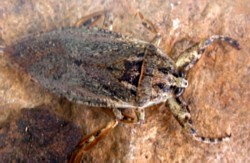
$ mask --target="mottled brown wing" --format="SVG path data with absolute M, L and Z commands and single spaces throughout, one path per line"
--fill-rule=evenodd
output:
M 52 92 L 69 99 L 69 100 L 93 106 L 124 107 L 135 105 L 136 93 L 144 56 L 144 47 L 146 43 L 136 43 L 131 44 L 131 40 L 118 34 L 96 29 L 84 29 L 68 28 L 70 29 L 59 30 L 30 36 L 23 39 L 13 45 L 6 48 L 5 53 L 8 55 L 12 62 L 16 63 L 28 73 L 45 88 Z

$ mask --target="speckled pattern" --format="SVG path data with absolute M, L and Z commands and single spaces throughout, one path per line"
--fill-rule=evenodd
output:
M 81 131 L 76 125 L 58 116 L 50 111 L 51 108 L 47 106 L 41 106 L 34 108 L 23 108 L 20 113 L 15 115 L 10 122 L 1 127 L 0 132 L 0 146 L 1 150 L 0 155 L 0 162 L 41 162 L 45 161 L 52 162 L 62 162 L 67 161 L 68 157 L 72 152 L 74 148 L 78 143 L 78 139 L 82 136 Z
M 215 34 L 221 34 L 229 36 L 238 40 L 242 48 L 239 52 L 223 44 L 217 44 L 212 47 L 206 53 L 188 75 L 189 86 L 183 96 L 190 106 L 194 124 L 202 135 L 218 136 L 228 132 L 232 133 L 231 141 L 215 145 L 203 144 L 195 141 L 184 132 L 168 110 L 162 106 L 146 109 L 147 122 L 140 125 L 133 125 L 121 124 L 115 129 L 102 141 L 84 156 L 84 161 L 99 162 L 121 161 L 126 162 L 188 162 L 192 161 L 219 162 L 249 162 L 250 148 L 249 142 L 250 138 L 249 109 L 250 94 L 249 90 L 250 62 L 250 35 L 250 16 L 249 5 L 247 1 L 237 2 L 233 1 L 219 2 L 214 0 L 210 1 L 138 1 L 134 2 L 120 1 L 83 1 L 77 0 L 67 1 L 36 1 L 8 0 L 0 2 L 0 26 L 1 36 L 5 43 L 9 44 L 15 40 L 29 33 L 40 31 L 45 31 L 65 26 L 73 25 L 80 17 L 107 8 L 112 10 L 115 16 L 114 25 L 114 31 L 130 35 L 140 39 L 149 40 L 154 36 L 140 25 L 140 18 L 133 18 L 137 10 L 154 23 L 163 37 L 160 47 L 175 58 L 185 49 L 194 43 Z M 63 115 L 81 127 L 84 134 L 90 133 L 106 124 L 109 119 L 99 108 L 94 110 L 87 107 L 69 103 L 48 93 L 32 82 L 29 77 L 24 75 L 16 70 L 11 69 L 7 61 L 0 57 L 0 90 L 1 112 L 0 121 L 2 126 L 13 119 L 19 113 L 21 108 L 38 106 L 40 104 L 49 104 L 53 106 L 51 110 Z

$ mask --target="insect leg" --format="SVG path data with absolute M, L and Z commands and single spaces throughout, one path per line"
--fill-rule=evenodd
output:
M 145 109 L 143 108 L 138 108 L 134 110 L 136 114 L 137 120 L 137 122 L 142 123 L 145 121 Z
M 195 140 L 200 141 L 206 143 L 215 143 L 222 142 L 228 140 L 231 136 L 230 134 L 222 137 L 213 138 L 209 137 L 199 136 L 196 131 L 192 124 L 191 116 L 188 108 L 186 104 L 179 98 L 171 98 L 169 99 L 168 99 L 167 103 L 166 103 L 171 112 L 183 128 L 192 135 Z
M 127 123 L 143 123 L 145 119 L 145 112 L 144 108 L 134 108 L 136 109 L 132 109 L 134 115 L 133 116 L 122 112 L 118 109 L 115 110 L 115 113 L 113 108 L 113 111 L 112 109 L 113 115 L 117 120 Z M 118 110 L 119 112 L 119 113 L 117 112 Z
M 99 19 L 100 21 L 100 19 L 104 14 L 105 16 L 106 11 L 99 11 L 94 13 L 93 13 L 89 15 L 85 16 L 76 22 L 74 26 L 76 27 L 87 26 L 93 26 Z
M 115 121 L 112 121 L 105 127 L 90 134 L 82 139 L 78 145 L 77 148 L 71 156 L 69 160 L 70 163 L 81 162 L 82 157 L 85 153 L 87 151 L 95 145 L 105 136 L 114 128 L 117 126 L 118 122 L 118 120 L 113 120 Z
M 160 33 L 157 32 L 157 30 L 154 25 L 151 21 L 144 18 L 141 12 L 138 11 L 135 16 L 137 16 L 137 14 L 140 18 L 142 22 L 142 25 L 151 32 L 155 34 L 155 35 L 151 42 L 153 44 L 156 46 L 160 46 L 159 45 L 161 41 L 161 37 Z
M 133 109 L 133 110 L 136 115 L 136 117 L 123 113 L 118 109 L 116 108 L 114 109 L 112 109 L 113 114 L 117 120 L 127 123 L 130 123 L 143 122 L 145 118 L 145 113 L 144 109 Z
M 192 47 L 186 51 L 177 59 L 176 64 L 177 68 L 187 71 L 197 63 L 201 56 L 208 47 L 215 42 L 219 42 L 218 41 L 227 43 L 238 50 L 240 49 L 239 43 L 235 40 L 229 37 L 218 35 L 214 35 L 198 44 Z
M 103 22 L 103 26 L 104 28 L 109 30 L 112 31 L 113 29 L 113 14 L 111 12 L 107 11 L 105 14 L 105 17 Z
M 136 118 L 133 117 L 129 115 L 123 113 L 118 109 L 112 109 L 113 115 L 111 115 L 115 117 L 115 120 L 112 121 L 106 125 L 107 126 L 90 134 L 82 139 L 79 143 L 76 150 L 75 149 L 74 153 L 71 155 L 69 163 L 80 162 L 82 158 L 82 157 L 85 153 L 87 151 L 97 144 L 100 140 L 108 134 L 112 129 L 116 127 L 119 121 L 121 121 L 127 123 L 132 123 L 136 122 Z M 109 114 L 110 116 L 110 112 L 105 111 L 105 113 Z
M 137 117 L 132 116 L 127 114 L 121 113 L 123 114 L 123 118 L 121 120 L 122 122 L 129 123 L 133 123 L 138 122 L 138 121 Z
M 127 123 L 143 123 L 145 119 L 145 112 L 144 108 L 138 108 L 132 109 L 132 110 L 134 114 L 134 116 L 127 114 L 123 113 L 123 112 L 116 108 L 117 109 L 112 109 L 113 114 L 117 120 Z

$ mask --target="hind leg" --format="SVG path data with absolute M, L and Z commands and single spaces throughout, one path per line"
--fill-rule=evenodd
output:
M 81 160 L 84 154 L 90 149 L 94 146 L 100 141 L 114 128 L 118 125 L 119 121 L 121 121 L 127 123 L 134 123 L 136 118 L 133 117 L 129 115 L 124 114 L 118 109 L 112 109 L 112 116 L 114 116 L 115 117 L 113 121 L 109 122 L 106 126 L 101 129 L 99 129 L 88 135 L 80 140 L 76 149 L 72 155 L 71 156 L 69 161 L 70 163 L 81 162 Z M 107 110 L 105 112 L 109 114 L 110 114 L 110 112 L 106 112 Z
M 201 56 L 208 47 L 215 42 L 225 42 L 227 43 L 238 50 L 240 49 L 239 43 L 235 40 L 229 37 L 217 35 L 214 35 L 198 44 L 185 51 L 177 60 L 176 63 L 176 67 L 181 70 L 187 71 L 195 65 L 200 58 Z
M 179 98 L 172 98 L 168 99 L 167 103 L 166 103 L 171 112 L 182 127 L 189 133 L 190 133 L 195 140 L 200 141 L 206 143 L 216 143 L 228 140 L 231 136 L 232 135 L 227 135 L 222 137 L 218 137 L 214 138 L 201 136 L 197 135 L 197 134 L 196 130 L 192 124 L 191 116 L 188 108 L 186 104 Z
M 82 139 L 79 143 L 76 150 L 74 152 L 71 156 L 69 161 L 70 163 L 81 162 L 82 157 L 85 153 L 87 151 L 97 144 L 100 140 L 108 134 L 111 130 L 117 126 L 118 122 L 119 121 L 115 120 L 111 122 L 105 127 L 90 134 Z

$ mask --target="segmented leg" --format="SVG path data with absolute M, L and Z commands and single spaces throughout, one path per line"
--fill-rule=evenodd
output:
M 121 109 L 114 108 L 116 109 L 111 109 L 103 108 L 103 111 L 113 118 L 126 123 L 136 123 L 138 121 L 137 117 L 136 117 L 132 115 L 127 114 L 121 111 L 119 110 Z M 132 111 L 134 111 L 133 109 Z
M 140 18 L 142 22 L 142 25 L 151 32 L 155 34 L 155 36 L 151 42 L 153 44 L 156 46 L 160 46 L 159 45 L 161 41 L 161 37 L 160 33 L 157 32 L 157 30 L 154 25 L 151 21 L 144 18 L 141 12 L 138 11 L 135 16 L 137 16 L 137 14 Z
M 139 117 L 136 117 L 129 115 L 123 113 L 123 117 L 120 121 L 127 123 L 135 123 L 139 121 L 138 118 Z
M 87 151 L 99 142 L 103 137 L 107 135 L 110 131 L 111 130 L 117 126 L 118 122 L 118 120 L 113 120 L 115 121 L 110 122 L 107 126 L 100 130 L 98 130 L 89 135 L 81 140 L 77 147 L 77 148 L 73 154 L 72 154 L 70 159 L 69 162 L 72 163 L 77 163 L 81 162 L 82 157 L 85 153 Z
M 105 16 L 103 24 L 103 27 L 111 31 L 113 30 L 113 14 L 111 12 L 107 12 L 106 11 Z
M 215 42 L 219 41 L 229 43 L 229 45 L 230 45 L 238 50 L 240 49 L 239 43 L 235 40 L 229 37 L 217 35 L 213 36 L 211 36 L 211 37 L 189 49 L 181 55 L 180 56 L 177 60 L 176 63 L 177 68 L 182 70 L 187 71 L 197 63 L 201 56 L 208 47 Z
M 105 14 L 105 11 L 99 11 L 97 12 L 96 12 L 92 14 L 85 16 L 79 20 L 75 23 L 75 27 L 88 26 L 93 26 L 101 17 L 101 16 Z
M 136 114 L 137 118 L 137 123 L 138 121 L 141 125 L 145 120 L 145 109 L 143 108 L 138 108 L 134 110 Z
M 112 111 L 114 115 L 117 120 L 122 120 L 124 117 L 119 109 L 115 108 L 113 108 Z
M 168 107 L 174 116 L 183 128 L 192 135 L 195 140 L 200 141 L 206 143 L 216 143 L 229 140 L 229 139 L 231 136 L 232 135 L 227 135 L 223 137 L 212 138 L 208 137 L 199 136 L 196 131 L 192 124 L 191 116 L 188 108 L 186 104 L 179 98 L 169 98 L 167 102 Z
M 99 20 L 100 20 L 101 17 L 104 16 L 103 27 L 104 28 L 108 28 L 106 29 L 112 30 L 113 18 L 113 16 L 111 12 L 105 11 L 100 11 L 96 12 L 90 15 L 84 17 L 79 20 L 75 23 L 75 27 L 87 26 L 91 26 L 95 25 L 95 23 Z
M 69 162 L 71 163 L 80 162 L 82 158 L 82 157 L 85 153 L 87 151 L 97 144 L 100 140 L 106 136 L 112 129 L 116 127 L 119 121 L 121 121 L 127 123 L 134 123 L 139 120 L 135 118 L 134 117 L 123 113 L 118 109 L 112 109 L 112 116 L 116 117 L 114 118 L 115 120 L 110 122 L 107 126 L 90 134 L 82 139 L 79 143 L 75 152 L 71 155 L 70 160 Z M 106 112 L 107 110 L 104 111 L 109 114 L 111 112 Z
M 144 108 L 138 108 L 136 109 L 132 109 L 132 110 L 136 116 L 136 117 L 126 114 L 122 113 L 119 109 L 112 109 L 113 115 L 117 120 L 127 123 L 143 123 L 143 122 L 145 119 L 145 112 Z

